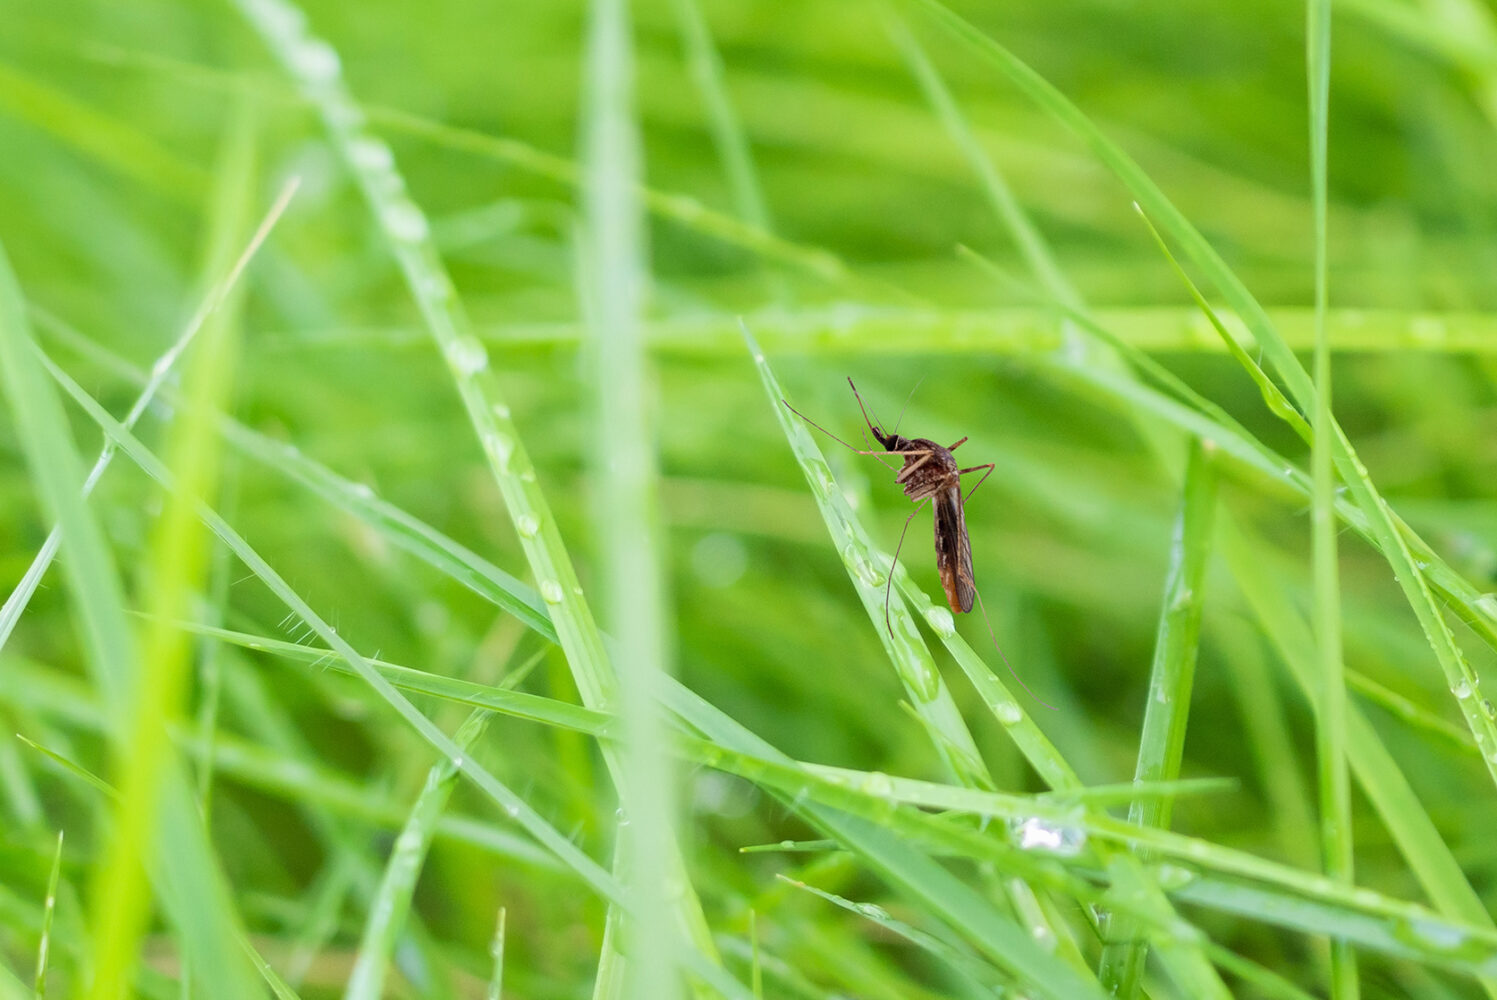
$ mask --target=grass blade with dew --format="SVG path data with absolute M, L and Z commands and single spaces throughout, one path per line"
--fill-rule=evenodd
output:
M 227 301 L 247 267 L 287 207 L 300 182 L 294 179 L 286 184 L 244 249 L 220 282 L 210 290 L 173 344 L 157 359 L 143 388 L 124 419 L 125 426 L 133 428 L 149 407 L 174 370 L 176 363 L 216 310 Z M 0 650 L 4 646 L 58 551 L 60 543 L 60 527 L 54 527 L 18 584 L 0 609 Z M 85 496 L 91 492 L 111 463 L 115 453 L 114 448 L 107 440 L 84 481 L 83 490 Z
M 378 889 L 370 905 L 351 973 L 344 992 L 344 1000 L 378 1000 L 382 996 L 385 975 L 411 902 L 417 881 L 440 819 L 456 784 L 457 770 L 449 760 L 443 759 L 432 766 L 404 827 L 395 842 Z M 465 751 L 481 736 L 491 716 L 489 712 L 478 710 L 471 714 L 452 738 Z
M 210 508 L 200 502 L 196 513 L 266 587 L 351 667 L 357 675 L 438 753 L 445 757 L 505 812 L 601 896 L 625 906 L 628 902 L 614 878 L 537 813 L 533 807 L 457 747 L 453 741 L 402 695 L 280 576 L 234 529 Z M 146 475 L 170 489 L 174 481 L 161 462 L 72 379 L 45 356 L 41 356 L 44 368 Z M 746 990 L 729 977 L 714 962 L 683 945 L 677 955 L 695 974 L 730 996 L 746 996 Z
M 485 994 L 485 1000 L 501 1000 L 502 994 L 506 933 L 507 909 L 501 905 L 499 909 L 495 933 L 491 943 L 490 950 L 493 966 Z
M 1178 777 L 1182 761 L 1199 640 L 1206 571 L 1209 560 L 1216 495 L 1216 475 L 1211 456 L 1197 439 L 1190 441 L 1181 506 L 1172 536 L 1168 573 L 1158 625 L 1135 774 L 1135 782 L 1170 781 Z M 1111 917 L 1104 922 L 1104 947 L 1098 973 L 1103 983 L 1119 998 L 1136 997 L 1142 979 L 1148 947 L 1124 918 Z M 1129 821 L 1141 826 L 1169 827 L 1172 803 L 1167 799 L 1136 800 L 1129 809 Z
M 1309 374 L 1278 332 L 1262 306 L 1199 231 L 1185 217 L 1130 156 L 1111 140 L 1071 101 L 1008 50 L 938 0 L 908 0 L 922 8 L 1014 84 L 1040 108 L 1079 137 L 1111 172 L 1127 187 L 1143 210 L 1148 212 L 1210 278 L 1245 323 L 1289 389 L 1288 395 L 1305 411 L 1314 408 L 1315 389 Z M 1420 540 L 1406 538 L 1407 527 L 1400 523 L 1378 491 L 1342 428 L 1331 420 L 1334 462 L 1358 507 L 1364 512 L 1376 548 L 1382 553 L 1419 622 L 1466 723 L 1476 739 L 1490 777 L 1497 783 L 1497 718 L 1487 715 L 1472 694 L 1479 682 L 1437 606 L 1426 574 L 1431 566 L 1417 564 L 1410 548 L 1427 549 Z M 1471 608 L 1471 618 L 1489 617 Z
M 622 749 L 618 756 L 622 813 L 617 825 L 619 865 L 634 905 L 624 920 L 622 939 L 614 942 L 628 956 L 619 993 L 599 991 L 594 997 L 641 996 L 671 1000 L 682 995 L 680 976 L 673 967 L 669 937 L 659 931 L 671 921 L 673 883 L 690 884 L 686 868 L 672 846 L 678 843 L 679 793 L 673 760 L 667 752 L 659 693 L 674 654 L 666 626 L 666 574 L 661 562 L 662 538 L 658 505 L 658 468 L 642 322 L 650 280 L 643 212 L 636 195 L 642 173 L 642 144 L 634 106 L 634 52 L 628 0 L 590 0 L 584 76 L 582 215 L 577 290 L 591 332 L 589 357 L 595 412 L 589 468 L 597 484 L 591 505 L 615 668 Z M 712 938 L 703 923 L 702 933 L 710 950 Z
M 991 781 L 975 745 L 902 598 L 891 598 L 887 609 L 893 632 L 884 627 L 886 575 L 878 570 L 871 556 L 874 546 L 846 503 L 815 441 L 798 419 L 785 408 L 783 391 L 746 325 L 742 332 L 771 403 L 792 450 L 812 490 L 819 509 L 872 624 L 918 714 L 942 737 L 934 744 L 950 770 L 964 781 L 991 788 Z
M 1328 306 L 1327 159 L 1331 42 L 1331 0 L 1306 0 L 1307 64 L 1314 243 L 1315 324 L 1313 438 L 1311 448 L 1312 484 L 1311 525 L 1314 590 L 1313 617 L 1318 663 L 1316 697 L 1312 698 L 1316 719 L 1316 744 L 1320 813 L 1320 842 L 1325 870 L 1331 878 L 1347 884 L 1354 883 L 1354 838 L 1350 780 L 1346 755 L 1347 702 L 1342 632 L 1332 440 L 1333 428 L 1331 357 L 1326 317 Z M 1348 941 L 1332 939 L 1330 992 L 1333 1000 L 1357 1000 L 1360 993 L 1356 955 Z
M 37 950 L 37 961 L 34 979 L 34 990 L 35 1000 L 45 1000 L 49 953 L 58 886 L 60 877 L 64 836 L 63 831 L 59 830 L 52 866 L 49 874 L 46 893 L 43 906 L 43 922 Z
M 318 114 L 331 143 L 352 174 L 448 368 L 545 601 L 584 704 L 597 708 L 610 707 L 619 697 L 619 681 L 572 562 L 510 410 L 490 370 L 486 348 L 474 335 L 472 324 L 433 241 L 426 215 L 411 197 L 389 146 L 369 133 L 366 116 L 343 80 L 339 55 L 329 43 L 309 31 L 305 14 L 291 0 L 237 0 L 237 6 Z M 675 907 L 693 945 L 707 961 L 716 963 L 715 946 L 695 891 L 688 885 L 676 896 Z M 616 747 L 604 746 L 604 758 L 627 813 L 631 806 L 627 772 Z M 670 844 L 673 870 L 684 871 L 677 844 Z
M 123 586 L 100 526 L 84 504 L 81 489 L 84 478 L 57 391 L 39 367 L 22 294 L 4 251 L 0 246 L 0 376 L 37 492 L 60 529 L 66 581 L 79 620 L 81 645 L 95 683 L 114 710 L 109 737 L 118 760 L 128 759 L 129 720 L 124 714 L 141 673 L 134 636 L 125 621 Z M 160 863 L 162 899 L 193 968 L 217 970 L 226 977 L 222 995 L 228 1000 L 249 1000 L 259 994 L 255 978 L 236 942 L 237 914 L 192 803 L 183 773 L 168 761 L 162 785 L 160 836 L 150 858 L 131 858 L 132 864 Z M 95 965 L 96 989 L 117 993 L 127 990 L 136 955 L 112 951 L 108 964 Z M 143 906 L 145 901 L 137 896 L 130 905 Z

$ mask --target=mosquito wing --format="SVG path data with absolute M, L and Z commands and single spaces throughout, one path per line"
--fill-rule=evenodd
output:
M 934 526 L 937 563 L 943 588 L 953 612 L 966 613 L 972 610 L 975 597 L 975 586 L 969 538 L 965 526 L 960 488 L 953 485 L 934 497 Z

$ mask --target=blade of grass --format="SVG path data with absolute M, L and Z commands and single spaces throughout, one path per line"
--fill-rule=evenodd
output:
M 95 995 L 104 999 L 119 996 L 130 979 L 148 919 L 149 889 L 139 860 L 148 855 L 162 817 L 158 811 L 172 751 L 166 728 L 182 715 L 191 654 L 185 633 L 165 626 L 146 627 L 139 673 L 132 686 L 124 742 L 128 751 L 115 767 L 120 796 L 115 805 L 113 828 L 93 877 Z M 147 547 L 147 604 L 154 617 L 170 620 L 181 616 L 192 593 L 200 592 L 207 572 L 207 552 L 192 506 L 216 493 L 219 442 L 214 417 L 230 396 L 238 344 L 233 316 L 239 298 L 225 295 L 215 303 L 188 358 L 183 382 L 190 413 L 172 421 L 168 431 L 168 467 L 181 489 L 167 496 Z M 227 125 L 213 197 L 207 276 L 233 271 L 234 247 L 250 227 L 256 162 L 254 119 L 242 111 Z
M 416 884 L 440 819 L 456 784 L 457 770 L 449 760 L 443 759 L 433 765 L 393 849 L 366 919 L 352 970 L 343 995 L 346 1000 L 377 1000 L 382 996 L 385 974 L 411 903 Z M 492 714 L 480 709 L 472 713 L 452 738 L 459 748 L 468 750 L 484 731 Z
M 1315 408 L 1313 413 L 1311 526 L 1314 588 L 1313 616 L 1317 653 L 1316 739 L 1320 811 L 1320 839 L 1324 867 L 1329 877 L 1351 885 L 1354 881 L 1354 843 L 1349 772 L 1346 757 L 1346 691 L 1343 656 L 1332 440 L 1332 390 L 1329 337 L 1326 322 L 1328 304 L 1327 161 L 1331 24 L 1330 0 L 1307 0 L 1307 62 L 1313 218 L 1316 345 L 1314 355 Z M 1337 1000 L 1357 1000 L 1360 994 L 1356 955 L 1348 941 L 1331 940 L 1331 996 Z
M 42 929 L 38 946 L 36 969 L 34 979 L 34 990 L 35 1000 L 45 1000 L 49 953 L 58 886 L 60 875 L 64 838 L 63 831 L 59 830 L 52 866 L 48 880 L 46 895 L 44 900 Z
M 493 967 L 485 995 L 485 1000 L 501 1000 L 503 980 L 507 911 L 502 905 L 499 909 L 496 930 L 490 949 Z
M 890 934 L 907 941 L 936 958 L 967 982 L 967 988 L 976 994 L 988 994 L 999 988 L 988 966 L 965 951 L 908 923 L 894 918 L 882 907 L 874 903 L 855 903 L 843 897 L 778 873 L 777 878 L 796 889 L 808 893 L 873 923 Z
M 1182 760 L 1198 649 L 1206 570 L 1210 554 L 1217 477 L 1208 451 L 1195 439 L 1190 442 L 1181 507 L 1174 528 L 1166 585 L 1156 635 L 1153 660 L 1135 773 L 1135 782 L 1172 781 L 1178 777 Z M 1098 977 L 1118 998 L 1136 997 L 1143 974 L 1148 945 L 1125 919 L 1110 917 L 1104 923 L 1104 945 Z M 1169 799 L 1134 800 L 1129 811 L 1129 821 L 1142 827 L 1169 827 L 1172 805 Z M 1131 879 L 1131 873 L 1114 873 L 1115 882 Z
M 670 673 L 672 655 L 665 628 L 665 580 L 660 561 L 661 543 L 657 504 L 658 478 L 641 323 L 649 279 L 642 210 L 637 200 L 642 152 L 634 106 L 633 42 L 628 0 L 594 0 L 589 5 L 583 115 L 584 176 L 579 297 L 591 329 L 592 389 L 597 401 L 590 466 L 598 486 L 591 506 L 618 679 L 618 703 L 623 744 L 620 760 L 624 817 L 618 824 L 619 867 L 634 904 L 617 943 L 627 956 L 620 992 L 594 996 L 645 996 L 671 1000 L 681 995 L 681 982 L 671 960 L 670 937 L 660 932 L 671 921 L 673 883 L 689 884 L 689 875 L 671 846 L 677 842 L 678 794 L 672 760 L 664 748 L 665 728 L 658 703 L 663 677 Z

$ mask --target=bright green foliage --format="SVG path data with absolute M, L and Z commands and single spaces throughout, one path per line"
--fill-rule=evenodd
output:
M 569 0 L 505 4 L 58 2 L 7 9 L 0 59 L 0 997 L 768 997 L 1497 997 L 1496 710 L 1479 685 L 1497 660 L 1497 392 L 1497 17 L 1479 0 L 984 4 L 935 0 Z M 952 443 L 962 466 L 997 465 L 964 509 L 985 614 L 952 615 L 937 580 L 928 510 L 915 514 L 862 426 L 851 375 L 882 431 Z

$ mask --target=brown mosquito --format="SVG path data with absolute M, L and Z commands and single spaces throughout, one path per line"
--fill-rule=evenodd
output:
M 1018 682 L 1029 692 L 997 642 L 975 583 L 969 537 L 964 518 L 964 505 L 994 470 L 994 462 L 962 468 L 952 453 L 969 439 L 965 436 L 947 447 L 929 439 L 904 437 L 898 434 L 898 422 L 888 434 L 872 419 L 850 376 L 848 380 L 868 428 L 883 450 L 860 449 L 839 438 L 782 399 L 783 404 L 806 423 L 857 454 L 875 456 L 888 467 L 882 456 L 901 456 L 904 465 L 896 470 L 895 481 L 916 506 L 906 519 L 893 558 L 886 588 L 885 611 L 886 629 L 893 638 L 890 608 L 893 575 L 910 523 L 929 501 L 933 506 L 934 541 L 939 576 L 952 612 L 969 613 L 977 602 L 996 648 Z M 979 472 L 983 474 L 963 496 L 961 476 Z M 1041 704 L 1047 704 L 1029 691 Z

